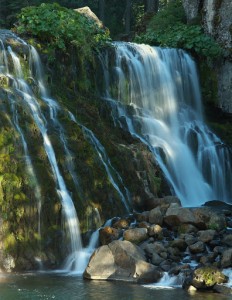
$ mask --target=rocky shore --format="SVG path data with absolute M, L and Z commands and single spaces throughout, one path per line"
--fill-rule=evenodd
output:
M 219 201 L 208 201 L 203 207 L 191 208 L 182 207 L 178 198 L 169 196 L 161 199 L 154 199 L 150 204 L 151 210 L 133 214 L 124 218 L 113 218 L 111 226 L 102 227 L 99 231 L 99 238 L 101 246 L 94 252 L 84 273 L 84 278 L 88 279 L 109 280 L 120 280 L 138 283 L 158 282 L 166 271 L 171 276 L 178 276 L 181 280 L 184 288 L 190 290 L 211 290 L 222 293 L 231 294 L 232 290 L 226 284 L 229 278 L 221 272 L 232 267 L 232 206 Z

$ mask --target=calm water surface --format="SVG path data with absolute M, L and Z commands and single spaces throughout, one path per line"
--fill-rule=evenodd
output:
M 171 289 L 157 289 L 150 287 L 138 285 L 128 284 L 120 282 L 88 281 L 86 281 L 79 277 L 76 277 L 46 274 L 33 274 L 4 275 L 0 275 L 0 300 L 13 300 L 28 299 L 33 300 L 39 299 L 72 300 L 144 300 L 148 299 L 167 300 L 185 300 L 189 299 L 196 300 L 217 300 L 232 299 L 232 296 L 223 296 L 216 294 L 199 294 L 191 295 L 179 288 Z

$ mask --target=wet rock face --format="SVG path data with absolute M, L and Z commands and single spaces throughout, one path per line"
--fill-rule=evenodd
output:
M 226 60 L 219 66 L 218 73 L 218 84 L 219 88 L 218 92 L 220 101 L 219 103 L 219 107 L 225 112 L 232 114 L 232 100 L 231 102 L 232 96 L 232 62 L 228 60 Z
M 201 22 L 203 26 L 205 33 L 210 35 L 219 43 L 223 50 L 223 57 L 220 61 L 215 64 L 213 64 L 213 68 L 216 69 L 218 88 L 218 106 L 223 111 L 227 113 L 232 113 L 232 44 L 232 4 L 231 0 L 206 0 L 200 1 L 182 0 L 188 22 L 190 22 L 198 16 L 201 17 Z

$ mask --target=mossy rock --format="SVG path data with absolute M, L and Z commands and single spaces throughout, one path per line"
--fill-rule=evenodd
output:
M 219 269 L 212 267 L 203 267 L 195 270 L 193 274 L 192 284 L 195 288 L 200 289 L 208 289 L 212 288 L 215 284 L 220 284 L 228 282 L 228 277 L 223 274 Z

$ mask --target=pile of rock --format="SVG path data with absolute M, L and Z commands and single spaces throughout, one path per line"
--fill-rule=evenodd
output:
M 156 282 L 162 276 L 162 272 L 169 272 L 169 274 L 178 275 L 180 272 L 186 280 L 193 277 L 194 271 L 199 268 L 213 266 L 214 268 L 221 269 L 232 267 L 232 206 L 216 201 L 207 204 L 212 205 L 196 208 L 185 208 L 181 207 L 180 202 L 176 197 L 167 197 L 161 200 L 154 201 L 152 210 L 139 213 L 135 213 L 123 219 L 119 219 L 113 222 L 111 227 L 105 227 L 100 230 L 100 242 L 102 245 L 92 256 L 84 274 L 85 278 L 93 279 L 126 280 L 138 282 Z M 192 285 L 190 281 L 189 285 L 185 283 L 186 287 Z

